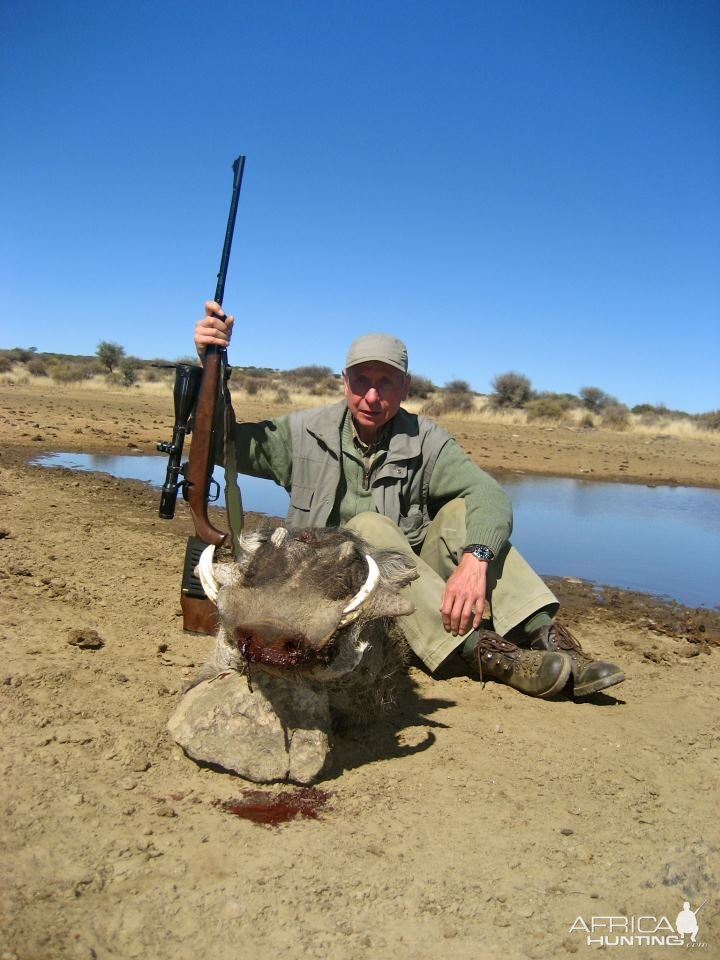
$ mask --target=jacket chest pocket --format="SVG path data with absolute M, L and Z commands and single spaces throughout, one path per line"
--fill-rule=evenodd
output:
M 306 512 L 310 511 L 315 493 L 315 487 L 299 484 L 293 484 L 291 489 L 290 500 L 291 507 Z

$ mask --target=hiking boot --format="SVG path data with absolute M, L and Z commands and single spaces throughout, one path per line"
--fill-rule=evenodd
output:
M 554 651 L 548 652 L 523 649 L 490 630 L 478 630 L 477 643 L 471 652 L 461 654 L 463 658 L 479 676 L 483 682 L 489 679 L 505 684 L 527 695 L 542 698 L 553 696 L 565 687 L 570 676 L 572 664 L 567 653 Z
M 624 681 L 625 675 L 616 665 L 603 661 L 596 661 L 584 653 L 578 640 L 561 624 L 556 621 L 539 629 L 531 639 L 530 648 L 535 650 L 556 651 L 564 652 L 570 658 L 572 666 L 573 690 L 574 697 L 581 698 L 589 696 L 601 690 Z

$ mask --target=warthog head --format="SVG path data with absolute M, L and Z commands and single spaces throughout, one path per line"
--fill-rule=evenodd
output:
M 314 680 L 332 680 L 356 668 L 369 644 L 363 628 L 370 622 L 412 613 L 413 606 L 401 589 L 417 576 L 412 560 L 392 551 L 371 551 L 359 537 L 344 529 L 289 530 L 280 526 L 269 534 L 258 534 L 241 538 L 241 555 L 233 562 L 213 563 L 214 547 L 207 548 L 197 569 L 205 592 L 217 604 L 220 620 L 214 662 L 218 670 L 254 668 L 271 673 L 297 671 Z

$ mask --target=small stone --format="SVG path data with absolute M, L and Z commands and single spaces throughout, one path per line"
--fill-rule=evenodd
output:
M 104 647 L 104 641 L 94 629 L 88 628 L 74 628 L 67 631 L 67 643 L 83 649 L 95 650 Z
M 74 805 L 80 805 L 84 803 L 85 799 L 82 793 L 76 793 L 68 795 L 68 801 Z
M 123 789 L 129 791 L 134 790 L 137 786 L 137 782 L 132 778 L 127 777 L 120 781 L 118 785 Z
M 560 833 L 565 836 L 569 836 L 574 834 L 574 830 L 573 829 L 568 827 L 563 827 L 565 828 L 561 828 Z
M 128 766 L 131 771 L 139 773 L 147 771 L 151 766 L 151 761 L 146 757 L 136 757 L 129 762 Z
M 163 804 L 157 808 L 155 812 L 157 816 L 168 817 L 177 817 L 177 813 L 173 808 L 166 804 Z

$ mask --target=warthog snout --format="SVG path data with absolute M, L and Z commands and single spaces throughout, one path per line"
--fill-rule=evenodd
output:
M 319 654 L 310 643 L 307 636 L 283 619 L 268 619 L 255 622 L 241 623 L 234 627 L 233 638 L 243 659 L 247 662 L 253 662 L 282 667 L 291 667 L 317 660 Z
M 281 527 L 270 533 L 241 538 L 241 552 L 234 563 L 213 563 L 214 548 L 209 547 L 202 555 L 197 571 L 207 595 L 217 603 L 220 620 L 216 658 L 218 665 L 239 668 L 253 663 L 272 672 L 297 668 L 316 677 L 340 675 L 356 667 L 368 645 L 364 625 L 409 613 L 414 608 L 402 588 L 417 575 L 413 561 L 389 551 L 371 552 L 362 540 L 346 530 L 288 530 Z

